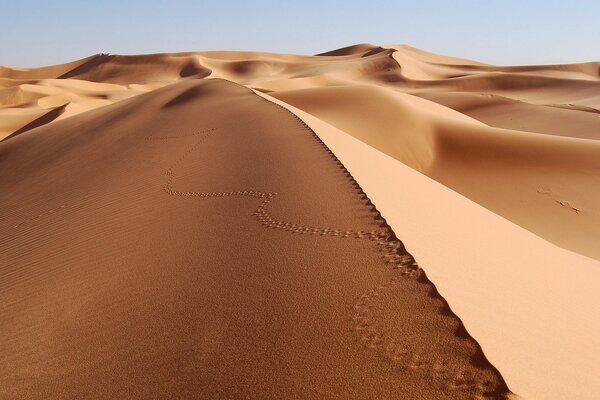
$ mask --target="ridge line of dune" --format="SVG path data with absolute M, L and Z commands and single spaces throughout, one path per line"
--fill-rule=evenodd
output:
M 407 355 L 397 343 L 386 343 L 379 339 L 376 331 L 366 329 L 366 325 L 369 318 L 369 310 L 368 301 L 377 296 L 381 292 L 396 284 L 400 278 L 396 276 L 386 283 L 381 285 L 362 295 L 355 304 L 352 318 L 355 324 L 355 328 L 360 334 L 361 343 L 368 348 L 381 351 L 386 358 L 396 362 Z M 447 300 L 441 295 L 436 286 L 428 277 L 425 271 L 414 261 L 415 270 L 405 271 L 402 275 L 415 279 L 420 283 L 429 283 L 432 287 L 429 295 L 437 298 L 444 304 L 439 313 L 452 315 L 457 319 L 458 323 L 455 334 L 462 337 L 471 337 L 477 347 L 477 352 L 472 356 L 471 363 L 475 365 L 488 363 L 490 368 L 496 371 L 502 380 L 503 388 L 493 393 L 497 398 L 507 399 L 514 395 L 508 387 L 501 373 L 487 358 L 482 347 L 476 339 L 470 335 L 460 317 L 454 313 Z M 261 92 L 253 90 L 256 95 L 269 102 L 285 110 L 302 123 L 312 134 L 318 142 L 343 169 L 356 187 L 360 190 L 376 212 L 381 216 L 383 223 L 395 238 L 393 230 L 386 220 L 376 208 L 350 172 L 335 155 L 313 129 L 300 117 L 283 104 L 288 104 Z M 410 362 L 419 362 L 428 366 L 431 370 L 432 376 L 436 379 L 444 379 L 440 370 L 443 366 L 436 362 L 431 365 L 426 361 L 415 359 L 413 354 Z M 469 384 L 469 377 L 465 377 L 466 382 L 456 384 L 458 385 Z M 400 244 L 404 249 L 404 245 L 400 240 L 396 239 Z M 412 255 L 405 250 L 405 251 L 412 259 Z M 479 387 L 480 390 L 484 391 L 487 389 Z M 473 381 L 471 385 L 477 385 Z
M 102 53 L 94 55 L 94 57 L 82 64 L 64 73 L 55 79 L 67 79 L 73 76 L 77 73 L 82 72 L 90 68 L 95 67 L 104 63 L 114 56 L 106 53 Z
M 65 111 L 69 103 L 64 104 L 51 109 L 39 117 L 33 120 L 14 131 L 4 138 L 0 139 L 0 142 L 13 138 L 32 129 L 45 125 L 55 120 L 62 115 Z
M 557 104 L 541 104 L 541 105 L 549 107 L 559 108 L 574 111 L 587 112 L 589 113 L 600 114 L 600 109 L 593 107 L 589 106 L 565 103 L 559 103 Z M 529 104 L 534 104 L 535 106 L 535 103 L 526 103 Z
M 130 259 L 121 250 L 137 251 L 128 245 L 121 247 L 116 232 L 122 232 L 131 238 L 132 228 L 139 225 L 130 221 L 149 219 L 144 204 L 150 207 L 161 207 L 156 213 L 165 215 L 152 223 L 153 230 L 134 229 L 141 234 L 148 233 L 148 243 L 167 241 L 167 246 L 170 248 L 170 241 L 180 235 L 174 237 L 169 232 L 188 232 L 177 224 L 172 224 L 174 217 L 176 222 L 181 218 L 189 222 L 189 229 L 197 229 L 197 222 L 200 222 L 204 232 L 206 227 L 216 226 L 212 224 L 202 224 L 205 220 L 196 218 L 189 220 L 189 212 L 199 213 L 210 221 L 219 221 L 223 216 L 221 213 L 226 211 L 228 218 L 242 218 L 244 224 L 240 226 L 229 223 L 216 227 L 220 232 L 214 237 L 214 232 L 206 232 L 197 236 L 181 235 L 187 238 L 180 249 L 200 247 L 199 238 L 213 236 L 212 243 L 225 251 L 219 250 L 218 256 L 224 257 L 238 247 L 249 246 L 251 250 L 257 244 L 253 243 L 258 238 L 264 244 L 270 242 L 261 240 L 263 234 L 269 240 L 276 237 L 281 247 L 300 245 L 316 257 L 316 268 L 313 271 L 302 268 L 307 259 L 302 254 L 297 255 L 300 262 L 297 270 L 313 278 L 315 272 L 333 272 L 334 281 L 327 287 L 334 291 L 343 284 L 338 279 L 348 273 L 346 282 L 358 284 L 351 292 L 342 292 L 343 297 L 337 298 L 331 304 L 323 304 L 318 291 L 310 291 L 303 296 L 314 297 L 324 309 L 330 309 L 331 304 L 336 304 L 336 320 L 330 320 L 333 329 L 346 326 L 345 332 L 340 346 L 341 355 L 351 349 L 370 359 L 374 357 L 382 363 L 381 368 L 373 368 L 371 372 L 374 376 L 383 375 L 386 370 L 391 379 L 392 391 L 403 388 L 395 387 L 405 374 L 418 373 L 418 381 L 433 388 L 457 390 L 452 398 L 464 398 L 463 389 L 476 396 L 489 396 L 499 398 L 508 392 L 505 383 L 497 370 L 484 357 L 481 346 L 467 333 L 461 320 L 451 310 L 424 273 L 417 268 L 412 275 L 403 273 L 405 270 L 394 268 L 380 259 L 381 252 L 395 258 L 399 251 L 392 246 L 398 242 L 391 228 L 385 238 L 375 238 L 379 243 L 393 245 L 387 248 L 374 248 L 375 242 L 349 240 L 341 242 L 328 236 L 319 239 L 318 232 L 304 230 L 311 227 L 301 226 L 300 234 L 307 233 L 314 236 L 291 236 L 290 228 L 294 229 L 284 221 L 278 221 L 266 212 L 272 199 L 274 199 L 276 189 L 281 194 L 271 205 L 276 216 L 293 217 L 292 220 L 313 221 L 305 219 L 307 214 L 296 214 L 296 207 L 317 212 L 307 215 L 319 218 L 312 224 L 325 224 L 320 217 L 336 216 L 339 208 L 335 202 L 320 204 L 314 209 L 307 200 L 318 193 L 312 190 L 311 179 L 304 181 L 306 186 L 279 186 L 280 181 L 270 179 L 272 174 L 276 174 L 280 164 L 268 162 L 270 153 L 261 151 L 263 138 L 279 137 L 293 140 L 281 143 L 285 146 L 273 146 L 272 150 L 288 151 L 293 148 L 290 145 L 303 144 L 302 153 L 310 153 L 313 156 L 302 159 L 307 161 L 307 169 L 316 165 L 322 168 L 313 169 L 317 178 L 322 171 L 332 178 L 329 181 L 331 187 L 337 188 L 338 185 L 344 189 L 340 193 L 345 195 L 339 198 L 344 205 L 348 199 L 350 213 L 360 210 L 360 221 L 366 220 L 365 231 L 373 230 L 378 232 L 390 226 L 380 214 L 378 218 L 375 213 L 378 212 L 341 161 L 331 152 L 323 153 L 323 148 L 330 150 L 309 126 L 306 130 L 295 122 L 299 119 L 304 125 L 308 125 L 296 114 L 285 107 L 285 103 L 279 107 L 287 109 L 289 115 L 271 107 L 278 104 L 270 100 L 271 105 L 262 104 L 242 86 L 232 83 L 230 88 L 237 88 L 236 91 L 223 90 L 217 81 L 215 87 L 219 88 L 219 96 L 235 95 L 244 89 L 246 98 L 254 106 L 252 110 L 264 111 L 258 118 L 244 108 L 238 116 L 235 106 L 231 110 L 225 102 L 225 107 L 217 103 L 220 121 L 227 119 L 239 120 L 239 123 L 220 125 L 209 117 L 206 122 L 197 113 L 207 104 L 204 101 L 212 99 L 201 98 L 204 95 L 210 96 L 215 93 L 211 91 L 196 90 L 205 83 L 200 84 L 200 81 L 188 81 L 158 94 L 146 96 L 134 105 L 137 107 L 112 107 L 113 111 L 101 113 L 104 117 L 99 120 L 84 118 L 90 125 L 74 123 L 71 125 L 65 122 L 59 128 L 46 131 L 54 134 L 65 131 L 65 126 L 75 127 L 80 138 L 92 135 L 83 128 L 93 126 L 94 122 L 103 127 L 112 127 L 118 124 L 116 116 L 129 117 L 129 115 L 145 118 L 154 113 L 148 111 L 160 107 L 161 110 L 183 101 L 193 100 L 187 108 L 165 111 L 164 123 L 150 119 L 147 124 L 114 128 L 112 136 L 106 137 L 107 140 L 90 143 L 92 146 L 88 147 L 91 152 L 99 151 L 94 144 L 104 144 L 100 149 L 114 150 L 112 144 L 124 137 L 131 138 L 122 147 L 127 152 L 124 157 L 117 151 L 116 156 L 119 160 L 129 160 L 129 155 L 135 155 L 135 171 L 144 173 L 143 175 L 132 174 L 131 177 L 137 177 L 137 185 L 133 185 L 128 174 L 127 178 L 122 174 L 124 165 L 118 165 L 104 175 L 104 179 L 92 182 L 88 189 L 94 190 L 91 196 L 86 196 L 87 190 L 81 191 L 79 196 L 69 196 L 69 187 L 58 187 L 63 196 L 60 197 L 72 199 L 70 205 L 81 206 L 86 197 L 95 198 L 94 206 L 88 208 L 86 218 L 82 214 L 69 217 L 68 213 L 53 216 L 52 221 L 61 225 L 57 229 L 52 224 L 46 224 L 53 229 L 50 233 L 58 238 L 61 230 L 73 226 L 76 228 L 69 231 L 78 238 L 82 236 L 92 252 L 80 251 L 73 254 L 79 242 L 71 242 L 65 239 L 66 245 L 56 251 L 62 252 L 55 257 L 58 262 L 53 265 L 41 251 L 39 259 L 27 258 L 28 248 L 35 247 L 44 233 L 37 235 L 32 243 L 30 236 L 25 236 L 14 244 L 22 248 L 17 247 L 11 260 L 19 260 L 21 256 L 27 261 L 17 268 L 9 268 L 7 282 L 11 289 L 28 281 L 27 288 L 39 288 L 34 280 L 40 277 L 42 288 L 50 288 L 52 295 L 63 296 L 66 307 L 72 303 L 78 307 L 78 291 L 64 297 L 61 286 L 48 286 L 50 284 L 65 285 L 69 290 L 74 287 L 77 290 L 78 286 L 70 279 L 89 279 L 91 289 L 105 282 L 101 279 L 90 279 L 86 268 L 101 272 L 110 281 L 100 288 L 123 289 L 131 284 L 127 282 L 128 276 L 118 279 L 122 270 L 127 270 Z M 92 347 L 100 351 L 100 361 L 105 365 L 112 360 L 103 356 L 106 355 L 113 358 L 127 357 L 120 353 L 109 353 L 111 348 L 119 349 L 131 339 L 138 341 L 135 336 L 117 336 L 122 327 L 125 332 L 140 332 L 145 339 L 144 330 L 138 330 L 146 321 L 142 315 L 150 314 L 136 314 L 145 308 L 137 308 L 135 304 L 140 304 L 138 307 L 148 307 L 155 311 L 158 304 L 166 304 L 167 297 L 156 298 L 155 292 L 149 287 L 148 297 L 139 298 L 137 293 L 132 296 L 133 305 L 128 309 L 127 297 L 118 300 L 124 302 L 94 305 L 91 317 L 78 309 L 67 315 L 76 325 L 70 329 L 77 329 L 76 334 L 82 332 L 76 346 L 61 350 L 60 358 L 53 358 L 51 362 L 62 363 L 68 357 L 71 350 L 80 351 L 90 345 L 91 341 L 100 338 L 107 341 Z M 205 189 L 229 190 L 231 187 L 246 187 L 247 182 L 254 182 L 253 178 L 233 180 L 237 183 L 214 187 L 211 179 L 207 185 L 202 178 L 213 176 L 213 172 L 244 176 L 239 169 L 237 174 L 235 171 L 222 170 L 221 162 L 231 161 L 237 156 L 230 153 L 229 143 L 242 143 L 242 147 L 237 149 L 246 152 L 248 149 L 243 146 L 244 142 L 237 139 L 243 137 L 248 139 L 256 148 L 257 152 L 252 152 L 254 162 L 267 168 L 257 170 L 257 175 L 261 179 L 251 186 L 274 189 L 272 193 L 243 190 L 225 192 L 210 192 L 198 197 L 214 197 L 218 201 L 199 202 L 194 199 L 172 197 L 168 190 L 185 194 L 190 192 L 181 191 L 191 184 L 190 189 Z M 187 298 L 176 283 L 167 279 L 190 282 L 194 278 L 188 275 L 179 275 L 185 271 L 201 271 L 203 268 L 197 268 L 205 263 L 202 260 L 205 260 L 207 265 L 221 265 L 219 260 L 205 254 L 198 248 L 198 263 L 195 258 L 172 259 L 169 253 L 160 248 L 150 250 L 161 256 L 157 260 L 145 258 L 147 250 L 140 249 L 140 258 L 132 258 L 131 261 L 135 267 L 137 259 L 143 267 L 153 266 L 146 276 L 143 270 L 131 269 L 136 274 L 131 276 L 132 279 L 141 275 L 150 279 L 150 282 L 158 282 L 158 289 L 165 295 L 175 295 Z M 53 341 L 42 347 L 42 351 L 52 351 L 55 342 L 59 352 L 62 348 L 62 343 L 68 343 L 73 337 L 66 332 L 57 332 L 43 325 L 23 324 L 22 327 L 18 326 L 7 335 L 7 344 L 18 348 L 31 348 L 27 343 L 27 336 L 31 332 L 39 332 L 40 346 L 46 344 L 42 335 L 47 331 Z M 422 320 L 421 311 L 430 311 L 436 320 L 443 319 L 444 337 L 453 342 L 438 340 L 436 335 L 430 338 L 416 326 L 413 326 L 409 321 Z M 99 236 L 103 237 L 108 233 L 108 240 L 114 240 L 118 247 L 108 247 L 110 258 L 96 264 L 93 254 L 96 252 L 100 258 L 107 250 L 90 243 Z M 35 307 L 57 307 L 57 320 L 65 313 L 62 303 L 45 302 L 41 296 L 47 295 L 45 290 L 34 290 L 41 298 L 31 300 Z M 395 316 L 399 320 L 396 329 L 388 329 L 389 319 L 382 318 L 376 310 L 387 303 L 386 312 L 396 321 Z M 73 278 L 66 274 L 65 279 L 47 280 L 48 270 L 57 270 L 57 275 L 50 275 L 59 279 L 64 262 L 65 268 L 74 268 L 69 273 L 79 274 Z M 232 243 L 224 238 L 236 235 L 241 227 L 252 235 L 247 236 L 248 240 L 234 240 Z M 329 264 L 322 261 L 319 253 L 313 253 L 314 248 L 325 252 L 330 262 L 338 265 L 337 270 L 329 270 Z M 337 219 L 332 225 L 361 227 L 354 219 Z M 111 219 L 101 221 L 89 221 L 93 215 L 99 215 L 100 209 L 112 210 L 105 214 Z M 447 343 L 455 343 L 461 349 L 464 343 L 465 352 L 461 352 L 460 362 L 454 362 L 455 348 Z M 27 139 L 35 140 L 29 134 L 8 145 L 22 143 L 27 151 Z M 170 332 L 179 328 L 173 321 L 165 321 L 165 332 Z M 87 159 L 87 157 L 73 159 L 74 165 L 67 162 L 58 165 L 65 165 L 67 170 Z M 111 297 L 108 292 L 98 291 L 92 294 L 102 301 Z M 239 261 L 249 254 L 242 250 L 237 257 L 230 259 L 236 268 Z M 354 263 L 353 259 L 360 254 L 353 254 L 355 248 L 366 255 L 361 263 Z M 276 263 L 271 272 L 280 278 L 288 274 L 280 273 L 283 269 Z M 231 202 L 232 199 L 218 200 L 216 197 L 245 196 L 249 198 Z M 8 360 L 20 360 L 24 352 L 15 351 Z M 36 233 L 36 226 L 28 226 L 19 233 Z M 94 132 L 94 136 L 102 139 L 108 134 L 107 131 Z M 201 297 L 205 297 L 194 283 L 189 287 Z M 100 163 L 94 168 L 89 169 L 88 176 L 97 174 L 97 168 L 104 164 Z M 294 194 L 292 204 L 296 204 L 296 207 L 285 207 L 290 198 L 288 194 Z M 55 137 L 56 143 L 68 142 L 69 137 Z M 237 281 L 241 286 L 248 285 L 238 272 Z M 184 125 L 174 123 L 182 117 L 190 117 Z M 289 292 L 281 285 L 277 285 L 283 296 L 288 296 Z M 184 308 L 181 321 L 188 322 L 189 315 Z M 307 289 L 294 275 L 290 281 Z M 114 323 L 113 311 L 125 318 L 115 320 L 122 323 Z M 190 307 L 197 309 L 203 305 L 190 300 Z M 85 334 L 85 330 L 78 326 L 80 323 L 94 330 Z M 243 268 L 248 276 L 256 274 L 253 269 Z M 245 315 L 249 315 L 249 321 L 252 321 L 252 313 L 245 312 L 248 308 L 241 306 Z M 102 315 L 106 317 L 103 323 L 93 318 Z M 337 236 L 334 231 L 327 235 L 343 237 L 344 232 L 339 232 Z M 259 209 L 251 216 L 250 208 L 253 209 L 261 203 Z M 434 346 L 441 347 L 443 355 L 433 350 Z M 223 276 L 224 282 L 232 282 L 231 276 Z M 311 330 L 312 320 L 307 320 L 306 328 Z M 39 364 L 41 368 L 51 368 L 52 364 Z M 140 104 L 148 104 L 150 107 L 138 110 Z M 146 354 L 152 350 L 134 347 Z M 91 225 L 90 229 L 78 226 L 84 220 L 84 225 Z M 268 323 L 271 312 L 268 309 L 265 316 Z M 286 230 L 288 234 L 276 230 L 271 231 L 264 228 Z M 91 304 L 93 298 L 83 298 L 86 303 Z M 236 105 L 237 97 L 227 99 Z M 154 163 L 154 156 L 160 155 L 160 161 Z M 282 175 L 295 181 L 294 175 Z M 73 181 L 76 186 L 81 185 L 82 180 Z M 131 321 L 131 327 L 123 328 L 123 325 Z M 176 366 L 179 363 L 177 357 L 172 358 Z M 283 163 L 289 162 L 287 157 L 281 158 Z M 428 308 L 420 309 L 420 305 L 428 304 Z M 490 378 L 488 372 L 492 369 L 494 377 Z M 270 296 L 265 296 L 264 301 L 270 302 Z M 232 302 L 233 307 L 238 308 L 238 302 Z M 205 322 L 202 319 L 198 321 L 201 327 Z M 88 364 L 79 369 L 85 372 Z M 279 263 L 286 263 L 287 259 L 280 259 Z M 52 316 L 50 310 L 42 314 Z M 192 342 L 198 342 L 196 337 L 191 337 Z M 148 146 L 149 140 L 158 140 Z M 257 292 L 262 301 L 263 292 Z M 115 208 L 105 208 L 107 203 Z M 139 365 L 134 369 L 144 371 Z M 98 160 L 104 160 L 105 156 L 99 156 Z M 164 279 L 156 279 L 157 273 Z M 150 320 L 147 321 L 152 327 L 154 322 Z M 78 262 L 90 260 L 89 264 Z M 17 309 L 11 305 L 10 312 Z M 182 332 L 183 337 L 191 331 Z M 267 96 L 258 96 L 268 101 Z M 367 281 L 355 278 L 366 277 Z M 276 283 L 268 278 L 264 281 Z M 316 319 L 322 317 L 317 312 Z M 302 355 L 304 350 L 302 347 L 299 350 Z M 32 340 L 35 346 L 37 337 Z M 291 172 L 298 173 L 294 167 Z M 118 175 L 122 180 L 114 179 Z M 21 314 L 26 315 L 27 308 Z M 98 321 L 99 325 L 94 325 L 94 321 Z M 322 358 L 317 352 L 316 358 Z M 199 281 L 204 281 L 200 274 Z M 289 113 L 297 119 L 290 118 Z M 255 217 L 262 225 L 256 223 Z M 152 332 L 147 336 L 153 338 Z M 357 343 L 356 350 L 352 344 Z M 126 216 L 133 215 L 131 220 Z M 249 347 L 253 351 L 257 347 Z M 277 207 L 282 202 L 283 207 Z M 72 365 L 82 365 L 72 362 Z M 164 214 L 160 210 L 170 213 Z M 329 250 L 334 246 L 334 251 Z
M 404 351 L 401 343 L 384 341 L 375 328 L 368 327 L 370 320 L 368 302 L 382 292 L 398 283 L 400 279 L 410 278 L 421 284 L 431 284 L 430 296 L 438 298 L 443 304 L 439 312 L 445 315 L 453 315 L 458 323 L 454 334 L 459 337 L 470 337 L 475 343 L 477 349 L 471 357 L 470 366 L 477 368 L 487 363 L 501 378 L 501 373 L 489 362 L 480 344 L 470 335 L 461 319 L 452 310 L 449 304 L 406 249 L 403 243 L 398 239 L 390 226 L 348 170 L 308 124 L 288 108 L 256 93 L 252 90 L 254 94 L 265 101 L 286 111 L 308 131 L 311 137 L 343 171 L 345 176 L 360 193 L 375 214 L 375 218 L 382 221 L 381 227 L 385 230 L 368 232 L 308 226 L 289 222 L 275 218 L 268 213 L 267 206 L 279 193 L 254 190 L 239 190 L 212 192 L 175 190 L 174 183 L 176 175 L 175 169 L 191 154 L 216 132 L 215 127 L 189 134 L 170 136 L 146 137 L 146 140 L 163 140 L 185 138 L 199 136 L 198 141 L 173 162 L 165 173 L 167 179 L 162 189 L 171 196 L 213 198 L 239 196 L 263 199 L 257 210 L 252 214 L 263 227 L 301 234 L 334 236 L 341 238 L 352 237 L 358 239 L 366 238 L 375 242 L 386 263 L 393 264 L 393 269 L 401 269 L 401 274 L 395 276 L 389 281 L 370 290 L 359 297 L 353 307 L 352 319 L 361 345 L 381 353 L 385 357 L 393 362 L 426 369 L 434 379 L 444 382 L 457 389 L 464 387 L 474 388 L 483 395 L 491 393 L 499 398 L 505 399 L 511 393 L 502 377 L 500 388 L 489 388 L 487 382 L 476 381 L 467 369 L 463 375 L 452 378 L 445 376 L 443 372 L 445 360 L 439 361 L 424 360 L 417 354 Z M 244 86 L 227 80 L 218 79 L 237 86 Z
M 478 380 L 469 369 L 462 370 L 457 376 L 451 377 L 444 372 L 448 362 L 447 358 L 432 360 L 423 356 L 418 352 L 412 352 L 405 347 L 402 340 L 398 341 L 385 335 L 381 328 L 377 329 L 376 325 L 372 323 L 375 318 L 372 311 L 374 300 L 400 283 L 404 276 L 394 276 L 388 281 L 372 289 L 360 296 L 354 305 L 352 317 L 354 324 L 354 329 L 359 335 L 361 344 L 367 348 L 379 353 L 385 358 L 400 366 L 426 370 L 434 381 L 440 382 L 453 390 L 460 390 L 466 388 L 474 389 L 484 398 L 492 397 L 505 400 L 513 399 L 513 395 L 499 370 L 488 359 L 478 341 L 469 333 L 461 319 L 452 309 L 447 301 L 440 293 L 434 283 L 430 281 L 424 270 L 420 269 L 416 277 L 412 277 L 419 284 L 427 284 L 431 285 L 429 296 L 437 298 L 443 303 L 438 312 L 443 315 L 453 316 L 459 322 L 453 334 L 462 338 L 471 338 L 475 344 L 476 349 L 470 360 L 470 367 L 479 368 L 487 363 L 487 367 L 495 371 L 500 377 L 502 386 L 495 388 L 492 382 Z

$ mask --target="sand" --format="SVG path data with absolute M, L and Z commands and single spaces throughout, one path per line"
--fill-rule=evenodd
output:
M 21 168 L 0 178 L 8 194 L 3 196 L 2 304 L 1 369 L 0 384 L 7 398 L 117 398 L 230 398 L 463 398 L 478 395 L 498 396 L 507 391 L 504 381 L 421 271 L 414 271 L 411 258 L 350 175 L 307 126 L 294 115 L 235 84 L 220 80 L 188 80 L 145 95 L 42 127 L 1 142 L 2 170 L 16 164 Z
M 600 229 L 600 63 L 536 66 L 498 66 L 435 54 L 404 45 L 360 44 L 311 56 L 257 52 L 216 51 L 135 55 L 98 54 L 72 63 L 39 68 L 0 67 L 0 225 L 0 299 L 2 303 L 0 342 L 0 376 L 0 397 L 41 398 L 225 398 L 502 398 L 514 394 L 526 398 L 594 398 L 598 390 L 597 294 Z
M 310 113 L 468 197 L 498 214 L 563 247 L 600 259 L 600 248 L 597 244 L 600 234 L 600 142 L 595 140 L 553 135 L 547 135 L 489 127 L 438 105 L 384 88 L 369 86 L 348 86 L 296 90 L 272 93 L 273 96 Z
M 600 294 L 596 288 L 600 278 L 600 262 L 558 247 L 521 228 L 438 183 L 425 177 L 401 163 L 307 113 L 286 105 L 305 120 L 336 155 L 352 172 L 357 181 L 375 203 L 395 232 L 402 232 L 403 241 L 452 308 L 461 318 L 467 329 L 478 340 L 491 363 L 499 369 L 511 390 L 526 399 L 593 399 L 600 389 L 597 377 L 600 372 L 597 362 L 600 358 L 600 338 L 596 333 L 600 327 L 600 320 L 597 316 Z

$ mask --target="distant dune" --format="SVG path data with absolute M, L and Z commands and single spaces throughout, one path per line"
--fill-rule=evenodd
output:
M 0 394 L 0 398 L 441 398 L 563 398 L 592 399 L 597 394 L 600 354 L 597 282 L 600 269 L 600 63 L 533 66 L 496 66 L 431 53 L 408 46 L 359 44 L 311 56 L 225 51 L 127 55 L 100 54 L 66 64 L 39 68 L 0 67 L 0 289 L 0 326 L 0 372 Z

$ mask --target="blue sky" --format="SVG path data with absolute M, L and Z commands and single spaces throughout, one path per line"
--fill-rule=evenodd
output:
M 318 1 L 229 1 L 219 0 L 201 1 L 177 0 L 66 1 L 0 0 L 0 65 L 35 66 L 65 62 L 101 52 L 125 54 L 202 50 L 254 50 L 308 54 L 313 54 L 356 43 L 367 42 L 376 44 L 405 43 L 438 53 L 475 59 L 496 64 L 531 64 L 600 61 L 600 1 L 529 1 L 525 0 L 383 1 L 374 0 Z

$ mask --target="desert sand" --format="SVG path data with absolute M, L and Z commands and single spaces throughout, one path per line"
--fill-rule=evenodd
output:
M 600 265 L 598 261 L 558 247 L 467 199 L 435 181 L 427 179 L 417 172 L 316 118 L 290 106 L 286 105 L 303 118 L 346 165 L 350 166 L 354 177 L 375 203 L 395 232 L 403 232 L 402 240 L 471 333 L 483 348 L 490 362 L 500 370 L 510 388 L 524 398 L 594 398 L 600 389 L 597 362 L 600 356 L 599 320 L 597 316 L 600 293 L 596 289 L 600 276 Z
M 600 63 L 503 67 L 429 53 L 409 46 L 360 44 L 312 56 L 226 51 L 127 56 L 100 54 L 66 64 L 40 68 L 0 67 L 0 227 L 0 323 L 0 395 L 9 398 L 424 398 L 593 398 L 598 392 L 598 338 L 600 299 L 594 286 L 600 277 Z

